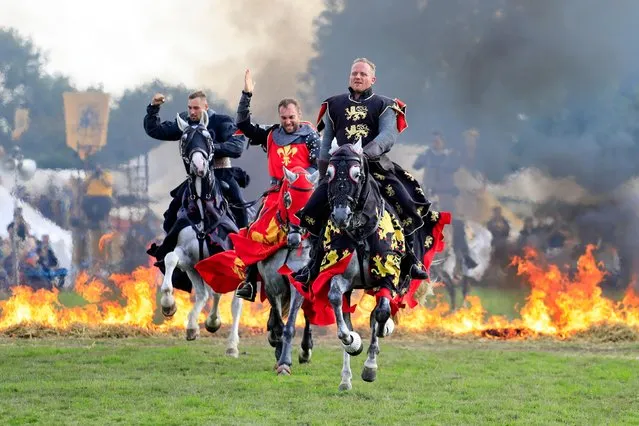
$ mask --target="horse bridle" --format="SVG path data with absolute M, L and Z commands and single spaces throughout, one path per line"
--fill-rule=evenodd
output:
M 195 152 L 201 152 L 210 163 L 213 159 L 214 151 L 214 144 L 212 136 L 206 128 L 201 123 L 196 126 L 190 126 L 186 129 L 184 131 L 179 144 L 180 155 L 184 162 L 185 166 L 189 167 L 191 162 L 191 158 Z M 206 139 L 207 145 L 207 151 L 200 147 L 197 147 L 188 152 L 186 151 L 193 138 L 196 133 L 200 133 Z
M 333 207 L 337 198 L 345 198 L 348 202 L 357 206 L 362 190 L 364 186 L 362 182 L 366 179 L 366 172 L 364 166 L 364 162 L 361 157 L 353 155 L 339 155 L 336 159 L 331 159 L 330 163 L 337 162 L 342 163 L 346 163 L 350 161 L 357 161 L 360 165 L 360 180 L 356 183 L 349 183 L 350 177 L 348 176 L 342 177 L 334 176 L 332 180 L 337 180 L 336 184 L 343 180 L 349 185 L 356 184 L 357 188 L 353 197 L 349 194 L 340 194 L 332 195 L 329 190 L 329 205 Z M 337 169 L 335 166 L 335 173 L 337 173 Z

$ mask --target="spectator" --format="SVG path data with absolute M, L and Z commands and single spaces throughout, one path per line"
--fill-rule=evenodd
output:
M 487 228 L 493 234 L 492 242 L 495 259 L 501 267 L 508 263 L 508 239 L 510 232 L 510 225 L 503 215 L 501 207 L 498 206 L 493 208 L 493 215 L 487 224 Z
M 82 204 L 83 209 L 86 216 L 89 221 L 89 226 L 93 229 L 100 229 L 105 223 L 108 218 L 113 203 L 112 199 L 113 195 L 113 179 L 111 173 L 104 171 L 100 165 L 96 165 L 94 172 L 87 178 L 85 194 Z
M 455 185 L 453 176 L 461 166 L 460 156 L 455 152 L 446 148 L 446 144 L 441 133 L 435 131 L 432 146 L 426 149 L 416 160 L 413 165 L 416 170 L 425 169 L 423 182 L 423 186 L 428 192 L 430 197 L 435 196 L 438 200 L 438 206 L 440 210 L 454 212 L 455 210 L 455 199 L 459 193 L 458 189 Z

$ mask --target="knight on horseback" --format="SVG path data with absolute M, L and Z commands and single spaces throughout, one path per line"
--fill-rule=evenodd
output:
M 261 126 L 251 123 L 250 104 L 254 88 L 254 84 L 249 70 L 246 70 L 244 89 L 238 106 L 236 120 L 238 128 L 249 138 L 249 144 L 260 146 L 267 153 L 268 169 L 271 187 L 266 191 L 262 206 L 255 221 L 246 229 L 246 238 L 256 242 L 276 245 L 280 237 L 279 228 L 284 224 L 278 223 L 278 202 L 284 178 L 284 167 L 290 170 L 298 166 L 312 174 L 316 170 L 320 147 L 320 136 L 310 123 L 301 121 L 301 110 L 298 101 L 292 98 L 282 99 L 277 106 L 281 123 L 268 126 Z M 270 253 L 259 254 L 252 250 L 243 250 L 242 245 L 235 243 L 235 250 L 246 266 L 245 278 L 236 291 L 236 296 L 250 301 L 254 300 L 256 295 L 257 263 L 267 257 Z
M 294 274 L 294 278 L 307 286 L 318 275 L 324 254 L 321 244 L 321 236 L 331 213 L 326 207 L 329 203 L 326 173 L 329 160 L 329 151 L 334 137 L 338 145 L 353 144 L 361 140 L 364 154 L 368 160 L 371 174 L 382 191 L 384 199 L 397 213 L 406 236 L 406 253 L 402 265 L 403 276 L 408 275 L 415 279 L 427 279 L 427 275 L 421 260 L 429 246 L 428 233 L 433 225 L 428 217 L 430 204 L 418 182 L 407 172 L 387 157 L 398 136 L 407 126 L 405 116 L 405 105 L 400 99 L 392 99 L 373 93 L 372 86 L 376 81 L 374 64 L 366 58 L 356 58 L 351 66 L 349 92 L 329 98 L 322 103 L 318 119 L 317 129 L 323 132 L 319 159 L 320 183 L 307 204 L 298 214 L 302 224 L 310 233 L 314 248 L 309 264 Z
M 200 121 L 202 113 L 208 115 L 208 122 L 207 129 L 213 141 L 214 147 L 214 156 L 211 165 L 216 178 L 220 181 L 238 228 L 246 226 L 248 222 L 248 216 L 240 188 L 245 188 L 248 184 L 248 175 L 240 168 L 231 166 L 231 159 L 240 157 L 243 151 L 243 138 L 237 134 L 237 127 L 230 116 L 217 113 L 209 109 L 206 95 L 201 91 L 196 91 L 188 96 L 188 111 L 180 113 L 179 117 L 189 125 L 195 125 Z M 152 138 L 164 141 L 179 141 L 183 134 L 179 127 L 177 119 L 162 122 L 159 115 L 160 108 L 165 101 L 164 95 L 156 93 L 147 108 L 147 113 L 143 123 L 146 134 Z M 163 226 L 164 230 L 169 234 L 175 224 L 187 183 L 187 179 L 169 193 L 174 198 L 164 216 L 165 220 Z
M 217 201 L 225 203 L 225 209 L 229 207 L 232 214 L 230 217 L 237 227 L 247 222 L 247 216 L 239 186 L 246 186 L 247 177 L 241 168 L 231 167 L 231 157 L 239 158 L 243 149 L 243 140 L 237 133 L 237 128 L 230 116 L 216 113 L 209 109 L 205 94 L 199 90 L 189 95 L 188 112 L 179 113 L 174 120 L 161 122 L 159 115 L 160 106 L 166 101 L 162 94 L 156 94 L 147 108 L 147 114 L 144 118 L 144 130 L 153 139 L 180 141 L 180 152 L 187 176 L 192 173 L 185 145 L 190 142 L 183 140 L 186 128 L 204 127 L 208 146 L 201 149 L 207 155 L 211 154 L 212 158 L 206 158 L 208 167 L 219 184 L 225 197 Z M 166 235 L 161 245 L 153 244 L 146 253 L 156 258 L 155 264 L 163 274 L 167 271 L 164 262 L 165 255 L 175 249 L 180 231 L 199 216 L 196 199 L 188 194 L 189 185 L 193 185 L 193 179 L 188 177 L 170 193 L 173 199 L 164 215 L 165 220 L 163 225 Z M 191 280 L 182 271 L 176 271 L 173 278 L 175 288 L 191 293 L 192 288 Z M 211 208 L 205 211 L 206 216 L 211 215 Z M 204 191 L 209 191 L 213 188 L 204 188 Z M 205 185 L 211 180 L 204 180 Z M 211 199 L 207 203 L 211 207 Z M 233 204 L 239 207 L 227 206 Z

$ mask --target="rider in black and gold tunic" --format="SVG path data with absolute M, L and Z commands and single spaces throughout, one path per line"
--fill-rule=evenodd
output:
M 317 275 L 323 254 L 319 241 L 329 217 L 327 187 L 325 175 L 328 164 L 330 145 L 335 138 L 339 146 L 349 143 L 355 143 L 361 139 L 365 155 L 368 159 L 370 171 L 378 184 L 383 196 L 400 218 L 406 238 L 408 259 L 411 263 L 407 270 L 413 278 L 424 279 L 428 277 L 421 262 L 428 244 L 427 234 L 432 230 L 432 221 L 426 219 L 430 206 L 420 185 L 411 175 L 389 159 L 386 154 L 390 151 L 398 136 L 407 126 L 405 118 L 405 104 L 398 99 L 392 99 L 373 93 L 372 86 L 375 81 L 375 65 L 366 58 L 358 58 L 352 64 L 350 76 L 349 93 L 333 96 L 322 103 L 319 115 L 317 129 L 323 133 L 318 165 L 321 179 L 320 184 L 305 207 L 297 214 L 303 226 L 310 232 L 314 248 L 310 263 L 295 274 L 295 279 L 306 284 Z

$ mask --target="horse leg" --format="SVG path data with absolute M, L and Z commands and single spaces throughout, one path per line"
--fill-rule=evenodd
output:
M 449 277 L 447 273 L 443 273 L 442 276 L 445 286 L 449 294 L 451 306 L 451 312 L 454 312 L 456 309 L 456 290 L 455 285 L 451 277 Z
M 309 320 L 307 316 L 305 316 L 305 325 L 301 345 L 301 351 L 299 355 L 299 360 L 300 364 L 307 363 L 311 360 L 313 346 L 312 331 Z
M 303 297 L 299 294 L 293 285 L 289 285 L 291 294 L 289 312 L 286 324 L 283 330 L 282 339 L 282 346 L 281 355 L 278 362 L 278 374 L 290 374 L 290 369 L 292 365 L 292 341 L 295 335 L 295 325 L 297 317 L 303 301 Z
M 243 303 L 242 299 L 238 298 L 234 296 L 232 300 L 232 316 L 233 320 L 227 343 L 226 355 L 231 357 L 238 358 L 239 356 L 239 329 L 240 319 L 242 311 Z
M 464 306 L 468 306 L 467 298 L 470 288 L 470 281 L 469 277 L 465 276 L 462 279 L 462 288 L 463 302 Z
M 219 316 L 219 304 L 221 297 L 221 295 L 215 292 L 209 287 L 206 290 L 213 301 L 212 307 L 205 321 L 205 328 L 208 332 L 213 333 L 217 332 L 221 326 L 222 322 Z
M 348 327 L 344 319 L 344 315 L 342 311 L 342 299 L 345 292 L 350 291 L 350 282 L 345 279 L 342 275 L 336 275 L 331 280 L 330 288 L 328 296 L 330 302 L 333 308 L 336 320 L 338 338 L 341 342 L 344 350 L 353 356 L 359 355 L 362 351 L 362 343 L 360 335 Z
M 378 367 L 377 362 L 377 356 L 379 353 L 379 337 L 383 337 L 389 333 L 391 326 L 388 322 L 391 321 L 390 316 L 391 313 L 389 300 L 385 297 L 381 297 L 378 302 L 378 304 L 374 311 L 375 319 L 372 323 L 371 332 L 371 341 L 367 352 L 368 356 L 364 364 L 361 377 L 364 381 L 371 382 L 375 381 Z
M 340 384 L 338 388 L 341 392 L 342 391 L 352 390 L 352 373 L 351 369 L 350 360 L 351 356 L 344 349 L 343 354 L 343 365 L 341 373 L 341 380 Z
M 343 352 L 343 364 L 341 374 L 341 381 L 338 390 L 342 391 L 352 390 L 352 373 L 350 361 L 352 356 L 345 350 Z M 352 330 L 352 324 L 350 316 L 350 313 L 346 313 L 344 320 L 349 330 Z M 346 297 L 350 305 L 350 296 L 351 294 L 349 290 Z
M 173 273 L 179 262 L 179 255 L 174 251 L 167 254 L 164 259 L 165 265 L 165 272 L 162 284 L 160 289 L 161 297 L 160 303 L 162 308 L 163 315 L 167 318 L 171 318 L 176 313 L 177 309 L 176 303 L 173 294 L 172 277 Z
M 206 286 L 197 272 L 190 269 L 187 273 L 193 285 L 195 292 L 195 302 L 192 309 L 189 313 L 187 323 L 187 330 L 186 339 L 190 341 L 198 338 L 200 333 L 200 329 L 198 321 L 199 316 L 207 301 L 209 294 L 206 289 Z

